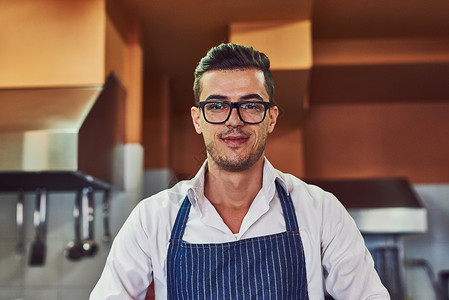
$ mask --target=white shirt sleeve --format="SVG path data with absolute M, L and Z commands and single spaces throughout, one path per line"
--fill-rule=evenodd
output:
M 323 203 L 323 217 L 321 247 L 322 263 L 324 271 L 325 283 L 327 291 L 336 299 L 352 299 L 356 300 L 365 299 L 390 299 L 388 292 L 382 284 L 378 275 L 374 268 L 374 262 L 369 252 L 366 247 L 362 236 L 352 218 L 339 201 L 337 201 L 333 195 L 329 194 L 329 199 L 322 199 L 327 203 Z
M 102 274 L 90 296 L 89 300 L 130 299 L 144 299 L 148 288 L 152 280 L 152 264 L 149 249 L 150 242 L 142 220 L 142 213 L 139 204 L 130 215 L 122 227 L 114 240 Z

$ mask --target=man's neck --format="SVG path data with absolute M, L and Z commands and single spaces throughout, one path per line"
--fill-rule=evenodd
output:
M 263 158 L 250 168 L 241 172 L 230 172 L 222 169 L 212 162 L 208 161 L 208 170 L 205 177 L 205 186 L 204 193 L 228 226 L 234 233 L 238 232 L 243 219 L 256 196 L 262 187 L 263 162 Z

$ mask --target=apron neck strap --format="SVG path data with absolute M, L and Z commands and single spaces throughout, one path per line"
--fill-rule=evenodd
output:
M 278 196 L 280 199 L 286 225 L 286 230 L 289 231 L 299 231 L 299 227 L 297 221 L 295 210 L 292 200 L 290 196 L 287 192 L 277 180 L 275 180 L 276 188 Z
M 174 240 L 181 240 L 183 236 L 190 210 L 191 206 L 191 204 L 188 198 L 188 196 L 186 196 L 178 212 L 171 234 L 171 239 Z

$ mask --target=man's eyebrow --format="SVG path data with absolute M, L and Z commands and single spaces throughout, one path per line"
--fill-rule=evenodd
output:
M 222 95 L 214 94 L 212 94 L 208 96 L 205 100 L 205 101 L 214 100 L 226 100 L 227 98 L 226 96 Z
M 253 93 L 252 94 L 248 94 L 240 97 L 240 100 L 246 100 L 257 99 L 263 101 L 265 100 L 259 94 Z M 228 97 L 223 95 L 215 94 L 210 94 L 205 100 L 205 101 L 214 100 L 224 100 L 228 99 Z
M 241 97 L 239 98 L 243 100 L 257 99 L 263 101 L 264 99 L 258 94 L 247 94 L 249 95 L 245 95 Z

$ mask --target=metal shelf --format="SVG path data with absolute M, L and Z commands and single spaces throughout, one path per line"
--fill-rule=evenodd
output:
M 55 171 L 33 172 L 16 172 L 0 172 L 0 192 L 12 192 L 20 190 L 25 191 L 34 191 L 40 188 L 44 188 L 48 191 L 76 191 L 86 187 L 90 187 L 94 190 L 104 191 L 112 189 L 110 185 L 102 181 L 78 171 Z

